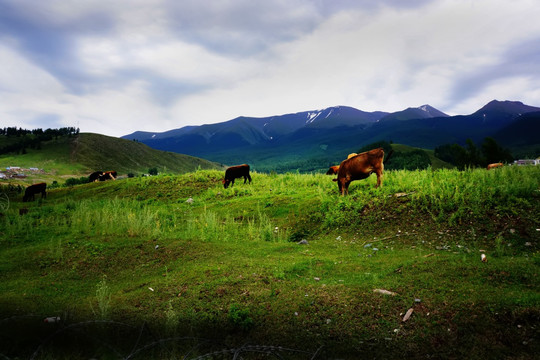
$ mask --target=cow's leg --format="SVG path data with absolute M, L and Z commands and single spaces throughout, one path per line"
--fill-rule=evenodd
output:
M 247 177 L 249 181 L 250 184 L 252 181 L 252 179 L 249 173 L 248 172 Z
M 350 183 L 351 182 L 346 180 L 340 181 L 338 180 L 339 189 L 342 196 L 347 195 L 348 195 L 348 188 Z
M 234 177 L 231 181 L 231 187 L 234 185 L 235 179 Z
M 348 195 L 349 193 L 348 189 L 350 184 L 350 181 L 349 181 L 345 183 L 344 186 L 344 195 Z
M 377 188 L 381 186 L 382 185 L 383 175 L 382 170 L 378 170 L 380 171 L 376 171 L 377 181 L 377 183 L 375 187 Z
M 44 189 L 42 192 L 42 198 L 46 198 L 46 192 Z

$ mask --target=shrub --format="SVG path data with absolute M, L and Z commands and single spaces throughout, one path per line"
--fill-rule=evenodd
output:
M 241 330 L 246 331 L 250 330 L 253 326 L 254 322 L 249 313 L 249 309 L 245 308 L 238 304 L 235 303 L 230 306 L 228 314 L 228 318 L 230 323 L 236 328 Z

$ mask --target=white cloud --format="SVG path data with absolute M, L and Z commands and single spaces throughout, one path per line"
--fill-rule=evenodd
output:
M 0 44 L 0 62 L 3 66 L 0 66 L 0 91 L 8 93 L 16 94 L 45 95 L 62 91 L 63 87 L 53 76 L 26 59 L 25 57 L 8 47 Z M 1 40 L 9 42 L 9 39 L 3 39 Z
M 162 126 L 172 125 L 166 110 L 150 101 L 151 97 L 148 90 L 149 84 L 141 81 L 131 81 L 121 88 L 106 90 L 83 96 L 68 95 L 63 98 L 72 105 L 64 114 L 68 118 L 75 119 L 80 122 L 81 131 L 118 135 L 127 134 L 126 129 L 132 129 L 152 131 L 155 127 L 157 122 Z

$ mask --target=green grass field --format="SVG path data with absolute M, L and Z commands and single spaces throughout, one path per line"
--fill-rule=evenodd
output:
M 401 358 L 484 359 L 488 358 L 533 359 L 540 349 L 539 239 L 540 235 L 540 167 L 507 167 L 494 170 L 387 171 L 382 188 L 375 189 L 375 176 L 351 184 L 349 197 L 340 197 L 332 177 L 318 174 L 253 174 L 253 184 L 243 184 L 239 178 L 233 188 L 223 189 L 221 171 L 203 170 L 180 175 L 164 175 L 88 184 L 50 190 L 46 198 L 26 204 L 16 195 L 0 218 L 0 324 L 0 354 L 5 358 L 107 358 L 167 359 L 178 358 L 216 358 L 233 359 L 232 349 L 245 349 L 242 358 L 276 358 L 325 359 Z M 43 318 L 60 316 L 60 323 L 43 323 Z M 409 319 L 402 321 L 409 309 L 413 309 Z

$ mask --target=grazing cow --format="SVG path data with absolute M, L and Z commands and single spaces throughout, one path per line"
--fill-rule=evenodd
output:
M 94 182 L 99 181 L 99 177 L 103 174 L 103 171 L 95 171 L 89 175 L 89 182 Z
M 335 166 L 331 166 L 327 172 L 326 171 L 326 175 L 332 175 L 337 174 L 339 169 L 339 165 Z
M 502 164 L 504 163 L 492 163 L 487 166 L 487 170 L 493 169 L 496 168 L 505 166 Z
M 337 166 L 331 166 L 327 172 L 326 175 L 332 175 L 337 174 L 339 169 L 339 165 L 335 165 Z M 351 158 L 352 157 L 357 155 L 357 153 L 352 153 L 348 155 L 347 159 Z
M 348 194 L 348 188 L 350 183 L 355 180 L 359 180 L 367 178 L 374 172 L 377 176 L 377 183 L 376 187 L 382 186 L 382 178 L 384 167 L 383 161 L 384 157 L 384 151 L 382 148 L 378 148 L 358 154 L 342 161 L 339 167 L 338 175 L 337 179 L 333 179 L 333 181 L 337 181 L 339 190 L 342 195 Z M 387 158 L 389 158 L 391 154 L 389 154 Z
M 116 180 L 117 174 L 117 172 L 115 171 L 106 171 L 101 174 L 98 179 L 100 181 L 105 181 L 110 179 L 115 180 Z
M 29 186 L 26 188 L 25 193 L 23 197 L 23 202 L 26 202 L 31 200 L 34 201 L 35 199 L 35 194 L 41 193 L 42 194 L 42 198 L 46 198 L 46 183 L 38 183 Z
M 250 165 L 244 164 L 230 167 L 226 169 L 225 176 L 224 180 L 222 182 L 225 189 L 228 188 L 229 184 L 233 186 L 236 178 L 244 177 L 244 185 L 248 179 L 250 184 L 252 180 L 249 173 L 250 169 Z

